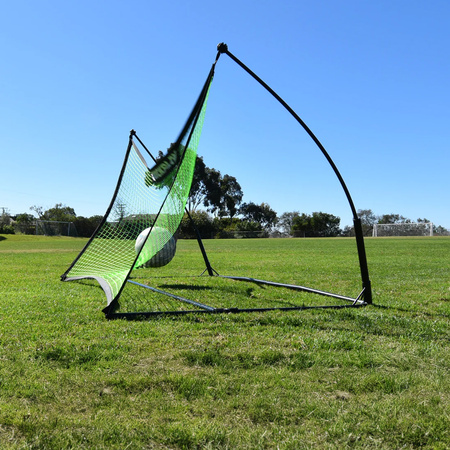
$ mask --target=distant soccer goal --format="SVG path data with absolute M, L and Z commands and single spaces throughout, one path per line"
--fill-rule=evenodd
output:
M 64 236 L 79 237 L 74 222 L 55 221 L 37 220 L 35 222 L 35 235 L 56 236 Z
M 421 223 L 405 223 L 383 224 L 374 224 L 372 236 L 375 237 L 400 236 L 433 236 L 433 223 L 429 222 L 425 223 L 419 222 Z

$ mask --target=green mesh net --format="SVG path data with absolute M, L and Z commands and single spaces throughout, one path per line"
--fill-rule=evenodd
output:
M 120 295 L 132 270 L 142 267 L 160 266 L 169 263 L 175 252 L 176 246 L 175 235 L 183 216 L 192 181 L 198 145 L 203 124 L 208 94 L 212 78 L 211 72 L 194 109 L 179 137 L 160 161 L 156 162 L 137 136 L 132 131 L 123 165 L 114 196 L 101 224 L 85 247 L 62 277 L 62 281 L 68 281 L 89 278 L 97 280 L 106 294 L 108 305 L 113 305 Z

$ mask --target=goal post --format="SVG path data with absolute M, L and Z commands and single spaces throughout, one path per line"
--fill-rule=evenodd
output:
M 433 222 L 415 222 L 413 223 L 402 223 L 380 224 L 374 224 L 372 236 L 375 237 L 384 237 L 407 236 L 433 236 Z
M 78 237 L 77 229 L 73 222 L 64 221 L 42 220 L 36 220 L 34 223 L 35 231 L 35 235 L 56 236 L 65 236 Z

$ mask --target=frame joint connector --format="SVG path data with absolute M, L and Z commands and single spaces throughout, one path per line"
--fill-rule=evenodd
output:
M 228 48 L 227 44 L 226 44 L 222 42 L 217 45 L 217 49 L 222 55 L 222 53 L 226 53 L 228 52 Z

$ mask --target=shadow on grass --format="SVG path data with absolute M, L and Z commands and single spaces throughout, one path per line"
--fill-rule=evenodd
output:
M 96 280 L 92 279 L 79 279 L 75 280 L 67 281 L 69 282 L 75 282 L 83 286 L 87 286 L 103 291 L 102 287 L 100 286 Z
M 0 236 L 0 241 L 6 240 L 7 238 L 3 236 Z
M 397 311 L 411 315 L 414 317 L 418 315 L 419 314 L 428 317 L 432 318 L 441 317 L 449 317 L 449 315 L 444 313 L 432 313 L 422 310 L 413 310 L 396 306 L 390 306 L 374 304 L 371 304 L 370 307 L 374 307 L 378 309 L 388 310 L 393 311 Z M 444 301 L 449 301 L 449 299 L 442 298 L 439 300 Z
M 201 291 L 212 290 L 212 288 L 208 286 L 203 286 L 187 284 L 160 284 L 159 286 L 160 288 L 177 289 L 184 290 Z

